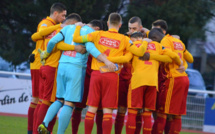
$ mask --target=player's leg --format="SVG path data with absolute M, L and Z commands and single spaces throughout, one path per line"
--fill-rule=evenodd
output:
M 78 132 L 79 125 L 81 121 L 81 115 L 83 108 L 75 107 L 72 114 L 72 120 L 71 118 L 72 122 L 72 134 L 77 134 Z
M 128 89 L 130 81 L 130 80 L 131 79 L 127 80 L 120 79 L 119 82 L 119 88 L 118 99 L 119 97 L 118 102 L 118 108 L 116 117 L 115 122 L 115 133 L 117 134 L 121 134 L 123 126 L 124 126 L 124 120 L 125 114 L 127 110 L 127 99 Z
M 140 111 L 139 109 L 136 117 L 136 127 L 135 134 L 140 134 L 142 126 L 142 118 L 143 120 L 142 116 L 143 112 L 142 114 L 142 108 Z
M 102 126 L 103 134 L 110 134 L 112 129 L 112 114 L 113 110 L 109 108 L 103 108 L 104 115 L 103 116 Z
M 86 73 L 84 84 L 84 90 L 83 99 L 81 103 L 76 103 L 75 106 L 76 106 L 74 110 L 73 111 L 72 118 L 71 122 L 72 120 L 72 132 L 73 134 L 77 134 L 78 132 L 79 125 L 81 121 L 81 114 L 84 107 L 85 109 L 86 105 L 86 104 L 88 96 L 89 89 L 90 79 L 90 75 Z
M 151 134 L 152 128 L 152 111 L 155 111 L 156 105 L 157 91 L 155 86 L 147 86 L 147 87 L 144 92 L 144 106 L 143 121 L 144 121 L 143 128 L 143 133 L 146 134 Z
M 52 103 L 47 112 L 42 124 L 39 125 L 38 130 L 39 134 L 43 134 L 51 132 L 49 130 L 48 132 L 48 127 L 50 122 L 54 119 L 58 112 L 61 107 L 63 106 L 64 100 L 59 98 L 58 100 L 57 100 L 53 103 Z
M 33 133 L 37 134 L 37 132 L 38 134 L 37 129 L 40 124 L 38 121 L 40 108 L 42 104 L 43 98 L 42 100 L 43 96 L 44 86 L 44 81 L 42 77 L 42 73 L 40 68 L 39 71 L 39 83 L 40 81 L 39 86 L 39 100 L 36 108 L 34 114 L 34 120 Z
M 96 113 L 98 108 L 97 107 L 89 106 L 85 117 L 85 134 L 91 134 L 93 128 L 94 122 L 95 113 Z
M 38 114 L 39 112 L 37 121 L 38 127 L 43 121 L 45 116 L 48 109 L 51 104 L 51 98 L 53 91 L 53 87 L 54 83 L 56 76 L 55 78 L 56 72 L 56 68 L 48 66 L 43 66 L 40 68 L 41 76 L 43 81 L 43 85 L 44 89 L 43 87 L 42 99 L 43 99 L 42 103 L 38 112 Z M 50 131 L 53 131 L 51 130 L 50 129 L 49 127 L 49 130 Z
M 102 129 L 103 115 L 103 111 L 101 107 L 99 105 L 99 107 L 96 113 L 96 120 L 95 118 L 96 122 L 97 130 L 97 134 L 102 134 L 103 129 Z
M 28 134 L 32 134 L 33 133 L 33 129 L 34 115 L 35 109 L 36 109 L 39 98 L 39 70 L 31 70 L 31 74 L 32 86 L 32 98 L 28 111 Z
M 75 105 L 74 104 L 73 102 L 65 101 L 59 116 L 58 123 L 58 129 L 57 133 L 60 134 L 64 134 L 66 129 L 67 128 L 71 118 L 73 109 Z
M 119 106 L 118 108 L 116 117 L 115 122 L 115 134 L 121 134 L 122 133 L 122 129 L 124 125 L 124 120 L 125 114 L 127 110 L 127 107 L 125 107 Z M 120 102 L 120 99 L 119 100 Z
M 129 134 L 134 134 L 136 130 L 136 119 L 138 112 L 139 109 L 140 111 L 143 107 L 143 94 L 144 96 L 143 92 L 145 88 L 145 86 L 142 86 L 135 89 L 131 89 L 131 86 L 129 86 L 128 95 L 128 117 L 126 125 L 126 133 Z

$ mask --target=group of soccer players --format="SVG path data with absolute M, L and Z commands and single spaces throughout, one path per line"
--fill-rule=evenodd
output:
M 178 36 L 172 36 L 166 33 L 168 28 L 167 23 L 163 20 L 158 20 L 152 23 L 152 28 L 150 31 L 142 26 L 142 22 L 140 18 L 135 16 L 130 19 L 128 23 L 128 31 L 125 35 L 118 32 L 122 24 L 121 16 L 117 13 L 111 13 L 107 21 L 108 31 L 104 31 L 103 23 L 99 20 L 92 20 L 87 25 L 83 24 L 80 16 L 75 13 L 69 14 L 66 18 L 66 7 L 60 3 L 54 3 L 51 8 L 49 16 L 38 24 L 37 32 L 32 35 L 32 40 L 36 42 L 36 47 L 30 56 L 31 66 L 32 88 L 32 101 L 29 107 L 28 114 L 28 134 L 47 134 L 52 132 L 56 119 L 57 114 L 61 108 L 58 120 L 58 134 L 64 134 L 72 117 L 72 133 L 77 134 L 81 118 L 82 109 L 88 105 L 88 109 L 85 118 L 85 134 L 91 134 L 94 123 L 94 118 L 96 114 L 97 134 L 110 134 L 112 129 L 112 113 L 114 109 L 118 109 L 115 121 L 115 134 L 121 134 L 124 123 L 124 118 L 127 111 L 128 117 L 126 125 L 126 134 L 139 134 L 143 127 L 143 134 L 175 133 L 179 133 L 181 129 L 181 115 L 186 115 L 186 99 L 189 85 L 189 81 L 185 71 L 187 67 L 187 62 L 192 63 L 193 59 L 192 55 L 186 50 L 185 46 Z M 106 72 L 99 71 L 103 67 L 107 67 Z M 154 120 L 154 125 L 152 122 L 152 113 Z M 122 69 L 119 68 L 123 65 Z

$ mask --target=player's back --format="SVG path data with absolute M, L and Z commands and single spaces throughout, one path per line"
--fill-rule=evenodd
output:
M 93 41 L 96 47 L 100 52 L 105 54 L 105 55 L 110 57 L 123 56 L 124 52 L 129 50 L 129 38 L 125 36 L 122 34 L 118 33 L 118 31 L 114 29 L 110 29 L 109 31 L 98 31 L 96 34 L 96 36 Z M 92 64 L 92 69 L 95 70 L 99 70 L 100 65 L 101 66 L 104 66 L 104 63 L 99 62 L 94 58 L 93 57 Z
M 143 61 L 139 59 L 139 57 L 134 55 L 133 58 L 132 63 L 132 67 L 134 71 L 133 70 L 131 82 L 132 84 L 132 89 L 134 89 L 140 86 L 144 85 L 153 86 L 157 86 L 158 82 L 158 74 L 159 62 L 154 60 Z M 162 52 L 162 46 L 160 43 L 152 41 L 153 42 L 148 43 L 147 47 L 147 51 L 146 52 L 153 54 L 161 54 Z M 142 45 L 140 41 L 136 42 L 135 42 L 132 44 L 137 46 L 135 47 L 139 47 Z
M 87 67 L 86 66 L 87 61 L 89 53 L 90 52 L 88 52 L 84 54 L 79 53 L 75 51 L 63 51 L 62 55 L 59 62 L 67 62 L 83 66 Z M 68 44 L 75 45 L 86 45 L 83 43 L 77 43 L 73 42 L 73 35 L 76 28 L 76 26 L 74 25 L 69 25 L 65 27 L 61 30 L 62 33 L 65 37 L 64 42 Z M 87 26 L 82 27 L 80 33 L 81 35 L 85 35 L 90 33 L 94 31 L 93 29 L 86 25 Z
M 166 41 L 164 40 L 169 40 L 171 42 L 169 46 L 169 50 L 170 49 L 174 52 L 178 54 L 181 60 L 183 60 L 183 53 L 185 49 L 186 49 L 184 44 L 181 40 L 174 37 L 170 35 L 167 35 L 163 38 L 167 38 L 163 40 Z M 174 61 L 171 63 L 167 63 L 167 67 L 169 68 L 166 68 L 167 73 L 168 77 L 172 77 L 187 76 L 187 74 L 185 72 L 181 73 L 176 70 L 179 68 L 179 64 L 178 66 Z M 163 44 L 165 43 L 160 42 Z

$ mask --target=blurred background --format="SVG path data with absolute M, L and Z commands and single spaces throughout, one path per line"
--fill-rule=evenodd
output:
M 61 2 L 67 6 L 67 14 L 74 13 L 79 13 L 85 24 L 94 19 L 104 20 L 105 25 L 108 18 L 108 15 L 113 12 L 117 12 L 121 14 L 123 19 L 123 25 L 119 32 L 124 33 L 128 31 L 128 20 L 134 16 L 139 16 L 142 20 L 142 26 L 151 29 L 151 23 L 159 18 L 167 21 L 169 28 L 166 33 L 170 34 L 179 35 L 181 40 L 183 41 L 187 48 L 192 54 L 194 58 L 194 63 L 189 65 L 189 69 L 186 70 L 190 81 L 190 86 L 189 90 L 193 89 L 201 91 L 215 91 L 215 0 L 9 0 L 0 0 L 0 71 L 5 71 L 30 74 L 30 68 L 28 58 L 32 51 L 35 47 L 35 43 L 31 39 L 31 35 L 36 31 L 38 23 L 44 18 L 49 15 L 51 5 L 55 2 Z M 206 119 L 207 115 L 211 115 L 207 118 L 212 118 L 211 114 L 207 114 L 206 98 L 215 98 L 214 93 L 211 94 L 207 92 L 200 92 L 189 92 L 187 107 L 187 116 L 183 117 L 183 128 L 199 130 L 203 130 L 203 125 Z M 0 73 L 0 78 L 7 77 L 15 79 L 23 78 L 30 80 L 30 77 Z M 210 110 L 214 113 L 215 106 L 214 99 L 208 108 Z M 0 79 L 0 86 L 4 85 Z M 0 101 L 3 98 L 0 93 Z

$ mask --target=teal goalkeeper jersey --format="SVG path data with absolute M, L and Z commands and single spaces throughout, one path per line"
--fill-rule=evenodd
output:
M 88 65 L 86 64 L 88 59 L 89 53 L 95 57 L 96 58 L 101 54 L 99 51 L 92 42 L 88 42 L 83 44 L 84 43 L 77 43 L 73 42 L 73 36 L 76 26 L 74 25 L 69 25 L 67 26 L 66 26 L 57 34 L 50 40 L 47 46 L 47 52 L 50 53 L 57 43 L 63 40 L 64 40 L 65 43 L 73 45 L 85 45 L 86 47 L 87 53 L 83 54 L 79 53 L 75 51 L 63 51 L 61 57 L 59 61 L 59 63 L 71 63 L 79 65 L 81 65 L 84 67 L 86 67 Z M 80 34 L 83 35 L 89 34 L 90 33 L 95 31 L 90 27 L 86 25 L 85 26 L 81 28 Z

